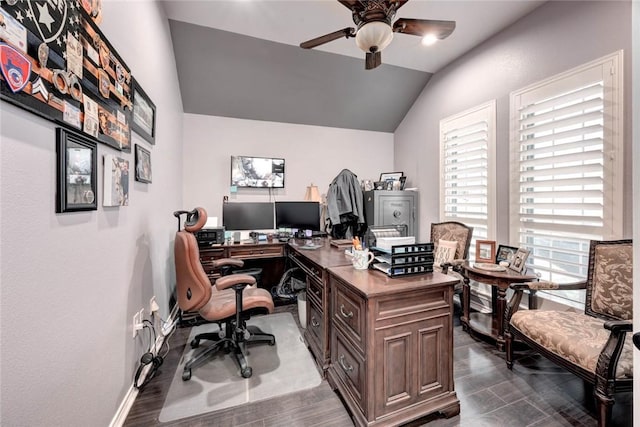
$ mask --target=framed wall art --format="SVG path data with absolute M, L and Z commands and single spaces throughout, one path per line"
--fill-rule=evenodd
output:
M 132 120 L 132 129 L 150 143 L 155 145 L 156 117 L 156 109 L 155 105 L 140 86 L 137 80 L 134 77 L 132 88 L 132 101 L 133 105 Z
M 83 134 L 58 127 L 56 131 L 57 156 L 56 213 L 92 210 L 97 210 L 97 143 Z
M 477 240 L 476 242 L 475 263 L 495 263 L 495 255 L 496 242 L 488 240 Z
M 135 146 L 135 179 L 140 182 L 147 183 L 152 183 L 152 172 L 151 165 L 150 152 L 141 146 L 137 144 Z
M 524 248 L 518 248 L 513 258 L 513 260 L 508 268 L 521 274 L 525 268 L 526 260 L 528 258 L 530 251 Z
M 96 19 L 101 16 L 100 2 L 82 2 L 82 8 L 77 1 L 62 0 L 53 2 L 19 1 L 4 1 L 0 10 L 0 98 L 41 117 L 90 136 L 100 142 L 125 152 L 131 152 L 130 127 L 132 106 L 130 93 L 131 79 L 130 69 L 98 28 Z
M 104 156 L 103 202 L 103 206 L 128 206 L 129 197 L 129 160 L 110 154 Z

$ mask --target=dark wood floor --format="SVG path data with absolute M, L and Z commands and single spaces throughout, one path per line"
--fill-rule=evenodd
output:
M 491 345 L 470 337 L 457 323 L 454 328 L 454 366 L 455 388 L 461 403 L 461 415 L 448 419 L 432 417 L 412 422 L 411 427 L 427 425 L 431 427 L 476 426 L 534 427 L 577 426 L 593 427 L 597 425 L 591 390 L 585 387 L 582 381 L 535 354 L 524 353 L 514 366 L 513 372 L 507 369 L 503 355 Z M 138 396 L 125 422 L 125 426 L 241 426 L 245 427 L 290 426 L 322 426 L 351 427 L 353 424 L 338 395 L 333 392 L 325 380 L 317 388 L 272 399 L 187 418 L 171 423 L 159 423 L 158 417 L 180 358 L 184 351 L 190 328 L 178 328 L 170 339 L 171 348 L 159 373 Z M 618 393 L 614 407 L 613 427 L 632 427 L 632 393 Z M 276 307 L 276 311 L 292 311 L 297 322 L 297 304 Z

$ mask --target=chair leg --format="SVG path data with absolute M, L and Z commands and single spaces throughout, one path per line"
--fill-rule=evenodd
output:
M 190 379 L 192 370 L 193 369 L 199 366 L 209 359 L 210 359 L 212 355 L 220 349 L 224 347 L 228 344 L 234 344 L 232 340 L 226 339 L 221 339 L 216 342 L 212 345 L 206 348 L 205 348 L 189 360 L 185 365 L 183 371 L 182 378 L 184 382 Z
M 258 343 L 265 342 L 271 345 L 275 345 L 275 335 L 266 333 L 257 327 L 253 326 L 248 326 L 247 329 L 250 333 L 250 337 L 244 341 L 252 343 Z
M 508 369 L 512 370 L 513 366 L 513 340 L 512 336 L 510 332 L 505 332 L 505 352 L 506 362 Z
M 596 402 L 596 407 L 598 422 L 598 427 L 606 427 L 610 425 L 612 413 L 612 407 L 614 403 L 614 399 L 603 394 L 597 391 L 597 387 L 595 387 L 594 394 Z

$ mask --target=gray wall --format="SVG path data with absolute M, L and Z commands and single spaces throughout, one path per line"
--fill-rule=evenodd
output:
M 637 194 L 640 189 L 640 113 L 640 85 L 636 84 L 633 88 L 632 92 L 633 100 L 633 129 L 633 174 L 632 176 L 634 185 L 633 192 L 635 196 L 633 199 L 634 208 L 633 223 L 633 237 L 636 242 L 640 242 L 640 198 Z M 633 45 L 633 80 L 640 83 L 640 38 L 640 2 L 634 1 L 632 8 L 632 18 L 633 28 L 632 39 L 636 41 Z M 636 285 L 634 288 L 634 319 L 640 319 L 640 286 Z M 640 371 L 640 351 L 634 351 L 634 375 L 637 379 Z M 640 245 L 636 244 L 634 247 L 634 266 L 640 265 Z M 640 403 L 634 406 L 634 419 L 636 423 L 640 422 Z M 634 274 L 634 283 L 640 283 L 640 269 L 635 267 Z M 640 396 L 640 381 L 634 381 L 634 390 L 635 396 Z M 640 333 L 640 322 L 636 321 L 634 324 L 634 333 Z
M 131 337 L 132 314 L 144 306 L 148 311 L 149 299 L 155 293 L 165 318 L 168 313 L 168 298 L 173 279 L 172 242 L 176 225 L 171 212 L 181 206 L 182 172 L 182 110 L 168 25 L 161 6 L 154 2 L 103 1 L 104 21 L 99 27 L 129 66 L 157 107 L 157 143 L 151 147 L 134 133 L 132 142 L 150 148 L 153 171 L 153 184 L 130 182 L 130 207 L 102 208 L 102 155 L 118 152 L 100 143 L 98 147 L 99 165 L 98 172 L 99 206 L 97 211 L 55 214 L 56 158 L 54 124 L 4 102 L 0 102 L 0 192 L 1 318 L 0 359 L 1 367 L 0 426 L 107 426 L 130 388 L 139 358 L 146 349 L 147 343 Z M 123 154 L 133 166 L 134 154 Z
M 631 94 L 631 1 L 585 2 L 567 2 L 553 1 L 547 3 L 434 75 L 397 130 L 394 141 L 396 169 L 408 172 L 410 185 L 419 187 L 421 195 L 420 210 L 422 238 L 428 240 L 428 224 L 437 221 L 439 216 L 439 120 L 492 99 L 497 99 L 497 241 L 509 242 L 508 200 L 509 92 L 621 49 L 624 49 L 624 74 L 625 94 Z M 625 171 L 624 195 L 626 202 L 624 210 L 624 236 L 631 237 L 632 210 L 631 171 L 631 96 L 625 96 Z
M 186 209 L 195 206 L 204 206 L 210 216 L 217 216 L 221 222 L 223 196 L 228 196 L 231 202 L 258 202 L 294 200 L 303 200 L 307 185 L 315 184 L 321 194 L 326 194 L 330 183 L 345 167 L 362 179 L 379 180 L 380 173 L 393 170 L 393 134 L 388 133 L 239 119 L 190 114 L 185 114 L 184 127 L 184 188 L 183 195 Z M 285 188 L 272 190 L 240 188 L 237 193 L 230 193 L 230 155 L 243 155 L 269 157 L 281 157 L 285 159 Z

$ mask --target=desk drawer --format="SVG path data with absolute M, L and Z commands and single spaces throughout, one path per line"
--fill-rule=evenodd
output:
M 244 248 L 241 246 L 234 246 L 228 248 L 228 253 L 229 257 L 234 258 L 244 259 L 259 258 L 282 257 L 284 256 L 284 246 L 280 246 L 250 247 Z
M 333 325 L 341 330 L 347 338 L 352 340 L 355 346 L 364 354 L 365 336 L 365 332 L 366 308 L 364 300 L 344 286 L 341 286 L 339 281 L 335 281 L 332 286 L 333 298 L 333 304 L 331 305 Z
M 363 357 L 348 342 L 339 331 L 332 331 L 331 369 L 335 372 L 361 411 L 364 411 L 366 370 L 366 363 Z
M 321 267 L 316 264 L 298 253 L 294 251 L 290 251 L 289 257 L 294 263 L 304 271 L 306 275 L 312 277 L 316 280 L 322 283 L 323 279 L 324 271 Z
M 307 275 L 307 294 L 309 298 L 314 300 L 322 309 L 323 307 L 323 295 L 324 291 L 322 283 Z

